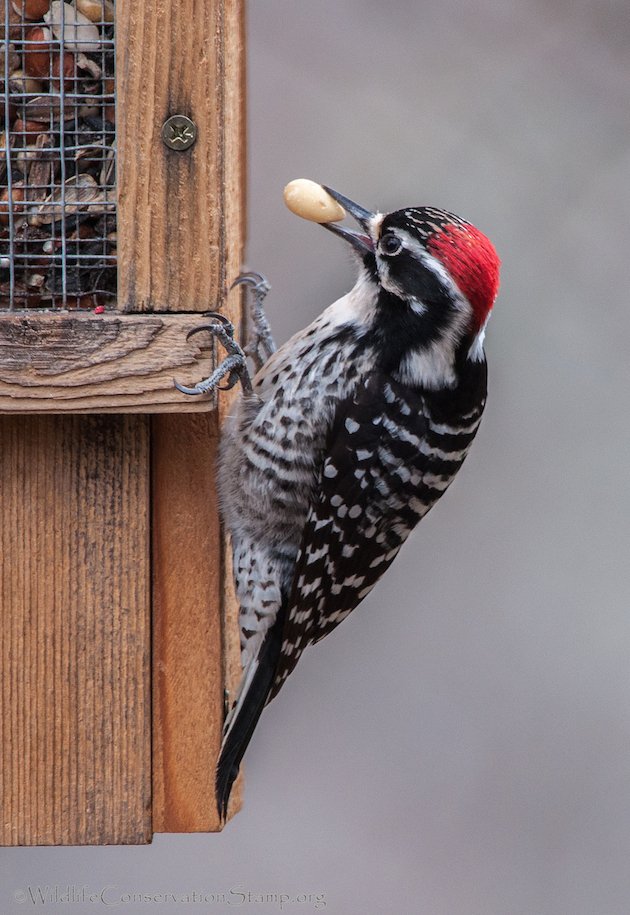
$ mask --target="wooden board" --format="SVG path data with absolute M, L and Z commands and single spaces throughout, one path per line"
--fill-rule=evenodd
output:
M 119 308 L 124 311 L 203 311 L 215 309 L 225 298 L 226 274 L 226 136 L 230 129 L 226 107 L 226 93 L 235 91 L 231 84 L 240 65 L 242 32 L 228 30 L 225 20 L 240 14 L 242 0 L 142 0 L 118 0 L 116 7 L 118 95 L 117 107 Z M 161 129 L 167 117 L 180 113 L 191 118 L 197 127 L 197 141 L 186 151 L 169 150 L 162 142 Z M 243 155 L 237 156 L 240 170 Z
M 214 459 L 218 440 L 216 418 L 207 414 L 193 417 L 157 416 L 153 421 L 153 591 L 154 738 L 153 743 L 153 827 L 156 832 L 209 831 L 219 828 L 214 797 L 214 763 L 218 754 L 222 721 L 223 644 L 221 610 L 222 569 L 217 501 L 214 479 Z
M 187 339 L 191 330 L 208 324 L 209 319 L 199 315 L 180 315 L 131 316 L 116 314 L 81 316 L 62 314 L 31 315 L 22 313 L 0 316 L 0 413 L 165 412 L 189 412 L 206 411 L 216 406 L 213 395 L 188 396 L 175 389 L 174 378 L 184 385 L 192 385 L 208 376 L 213 368 L 214 341 L 210 333 L 198 333 Z
M 150 750 L 148 420 L 142 417 L 93 417 L 0 417 L 0 617 L 0 843 L 13 845 L 138 843 L 150 840 Z
M 229 547 L 219 527 L 214 472 L 220 425 L 235 393 L 220 392 L 217 412 L 204 415 L 154 417 L 152 424 L 153 478 L 154 685 L 153 815 L 155 832 L 193 832 L 219 829 L 214 789 L 214 776 L 221 736 L 224 685 L 233 692 L 240 676 L 238 609 L 233 590 Z M 223 195 L 222 272 L 233 279 L 240 270 L 244 232 L 244 94 L 243 3 L 226 3 L 221 18 L 220 46 L 225 90 L 220 97 L 224 113 L 221 157 Z M 228 298 L 223 310 L 238 327 L 242 302 L 237 291 Z M 240 783 L 232 790 L 230 816 L 240 808 Z

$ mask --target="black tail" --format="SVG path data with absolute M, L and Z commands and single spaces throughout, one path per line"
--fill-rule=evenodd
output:
M 238 774 L 240 765 L 270 692 L 274 679 L 280 652 L 283 628 L 283 616 L 281 612 L 264 639 L 255 662 L 257 666 L 246 692 L 242 697 L 242 704 L 224 739 L 216 770 L 215 782 L 218 812 L 222 820 L 226 819 L 228 802 L 233 784 Z

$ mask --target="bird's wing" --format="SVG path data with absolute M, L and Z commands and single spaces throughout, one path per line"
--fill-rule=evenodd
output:
M 305 526 L 288 603 L 279 660 L 269 701 L 275 696 L 307 645 L 324 637 L 342 621 L 369 592 L 391 563 L 410 531 L 441 495 L 447 486 L 429 476 L 431 460 L 426 444 L 428 424 L 422 395 L 381 375 L 377 375 L 338 406 L 329 434 L 318 482 Z
M 220 812 L 225 815 L 230 789 L 263 706 L 273 698 L 295 666 L 304 648 L 328 634 L 359 604 L 390 565 L 409 532 L 446 490 L 464 459 L 477 429 L 483 408 L 483 396 L 472 405 L 469 388 L 440 397 L 433 394 L 429 418 L 424 395 L 377 374 L 338 406 L 328 435 L 318 481 L 309 510 L 288 598 L 283 601 L 277 620 L 267 632 L 256 660 L 245 676 L 241 702 L 226 732 L 217 769 L 217 794 Z M 485 366 L 479 369 L 479 384 L 485 384 Z

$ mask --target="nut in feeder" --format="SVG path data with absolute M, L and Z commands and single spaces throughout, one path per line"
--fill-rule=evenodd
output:
M 11 0 L 9 22 L 0 34 L 0 77 L 4 91 L 5 127 L 0 158 L 0 311 L 37 308 L 52 309 L 113 304 L 116 291 L 116 221 L 114 91 L 114 6 L 112 0 L 79 0 L 75 3 L 45 0 Z

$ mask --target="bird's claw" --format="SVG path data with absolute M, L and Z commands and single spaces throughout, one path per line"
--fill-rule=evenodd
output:
M 270 285 L 264 276 L 254 271 L 241 273 L 232 284 L 230 289 L 243 285 L 250 287 L 253 293 L 253 300 L 250 307 L 249 317 L 253 326 L 249 341 L 243 351 L 251 358 L 257 370 L 261 367 L 274 352 L 276 348 L 267 317 L 264 311 L 263 304 L 265 298 L 270 289 Z
M 254 271 L 242 272 L 233 282 L 230 287 L 230 291 L 240 285 L 246 285 L 252 287 L 253 290 L 259 294 L 262 294 L 262 298 L 270 291 L 270 285 L 263 275 Z
M 187 335 L 187 339 L 203 331 L 211 333 L 221 344 L 228 354 L 226 358 L 216 367 L 209 377 L 199 382 L 192 387 L 183 385 L 174 379 L 174 385 L 180 392 L 192 396 L 209 393 L 213 390 L 230 390 L 240 381 L 245 393 L 251 392 L 252 387 L 246 362 L 247 358 L 246 354 L 234 339 L 234 326 L 225 315 L 215 312 L 210 312 L 207 316 L 214 319 L 212 323 L 201 325 L 190 330 Z M 224 386 L 218 383 L 227 376 L 227 381 Z
M 203 316 L 214 319 L 212 323 L 197 326 L 191 329 L 187 335 L 187 340 L 196 334 L 203 331 L 207 331 L 220 338 L 224 335 L 232 339 L 234 335 L 234 326 L 230 320 L 224 315 L 218 312 L 208 312 Z
M 173 383 L 175 388 L 182 393 L 193 396 L 205 393 L 200 387 L 203 383 L 202 381 L 193 387 L 189 387 L 181 384 L 175 379 L 173 379 Z
M 218 312 L 209 312 L 206 316 L 211 319 L 211 323 L 200 325 L 190 330 L 187 335 L 187 339 L 203 331 L 212 334 L 225 350 L 228 355 L 215 369 L 210 376 L 191 387 L 183 385 L 174 380 L 174 385 L 180 392 L 192 396 L 208 393 L 213 390 L 230 390 L 240 381 L 245 394 L 252 392 L 252 385 L 247 366 L 247 357 L 251 358 L 257 371 L 275 351 L 275 346 L 263 307 L 263 301 L 270 288 L 269 283 L 262 275 L 254 271 L 241 273 L 230 286 L 230 290 L 241 285 L 250 287 L 254 295 L 250 310 L 250 319 L 253 325 L 253 333 L 247 345 L 242 349 L 234 339 L 235 328 L 231 321 L 224 315 Z M 218 384 L 222 379 L 227 379 L 224 385 Z

